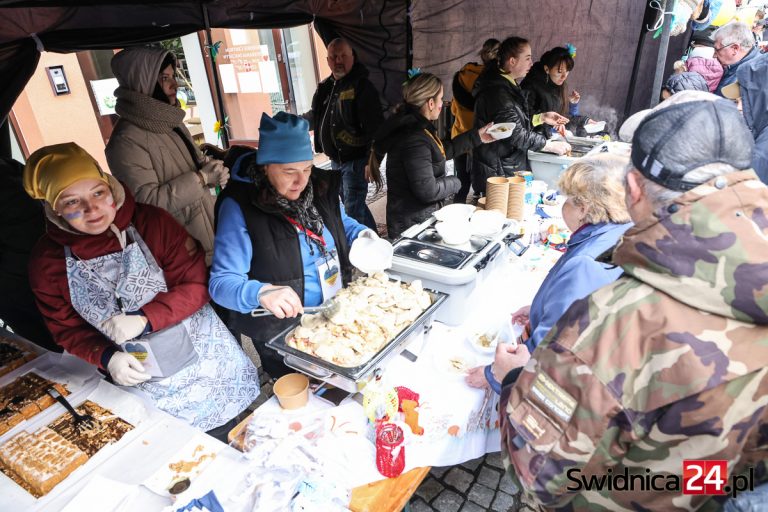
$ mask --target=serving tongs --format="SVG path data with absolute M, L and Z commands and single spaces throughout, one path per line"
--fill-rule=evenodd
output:
M 317 313 L 323 314 L 327 318 L 336 313 L 339 309 L 339 304 L 332 299 L 329 299 L 318 306 L 303 307 L 304 314 Z M 258 317 L 269 316 L 275 314 L 264 308 L 258 308 L 251 311 L 251 317 Z
M 47 390 L 48 394 L 54 398 L 58 402 L 68 411 L 73 418 L 73 423 L 75 430 L 80 431 L 95 427 L 97 423 L 94 417 L 89 414 L 80 415 L 70 403 L 55 388 L 52 387 Z

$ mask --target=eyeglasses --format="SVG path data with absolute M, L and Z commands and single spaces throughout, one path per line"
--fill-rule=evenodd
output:
M 721 51 L 732 46 L 736 45 L 738 43 L 731 43 L 731 44 L 723 46 L 719 48 L 714 48 L 715 53 L 717 54 Z

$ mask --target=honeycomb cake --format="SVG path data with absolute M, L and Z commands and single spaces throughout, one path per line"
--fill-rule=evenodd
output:
M 88 455 L 62 436 L 47 427 L 43 427 L 32 434 L 24 431 L 16 435 L 0 447 L 0 469 L 11 478 L 18 482 L 29 492 L 36 497 L 44 496 L 69 475 L 88 460 Z
M 75 429 L 73 416 L 66 412 L 47 427 L 65 438 L 87 454 L 89 458 L 96 454 L 100 449 L 109 444 L 118 442 L 127 432 L 133 430 L 133 426 L 110 411 L 91 401 L 86 401 L 75 410 L 82 415 L 90 414 L 95 420 L 92 425 Z
M 35 415 L 54 404 L 55 400 L 46 391 L 53 386 L 63 397 L 69 394 L 65 386 L 48 380 L 34 373 L 30 372 L 18 378 L 0 389 L 0 436 L 19 423 Z
M 17 342 L 0 334 L 0 376 L 4 375 L 14 370 L 29 361 L 37 357 L 38 355 L 26 349 Z

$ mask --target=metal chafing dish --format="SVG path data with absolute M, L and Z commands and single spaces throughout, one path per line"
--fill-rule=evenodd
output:
M 350 392 L 356 392 L 363 388 L 366 382 L 379 371 L 383 370 L 389 361 L 401 354 L 411 343 L 425 335 L 431 328 L 432 321 L 436 312 L 443 303 L 448 298 L 447 294 L 424 288 L 429 293 L 432 303 L 410 325 L 405 328 L 365 363 L 355 367 L 342 367 L 289 346 L 287 342 L 294 329 L 298 326 L 298 322 L 281 332 L 266 344 L 283 356 L 286 366 Z

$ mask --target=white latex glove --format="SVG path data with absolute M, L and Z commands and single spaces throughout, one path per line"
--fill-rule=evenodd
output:
M 230 177 L 230 173 L 228 168 L 222 165 L 219 170 L 217 177 L 218 181 L 217 183 L 221 188 L 225 187 Z
M 204 178 L 206 185 L 211 186 L 215 186 L 218 184 L 221 177 L 226 171 L 227 180 L 229 176 L 228 169 L 224 168 L 222 160 L 212 159 L 203 165 L 199 172 Z
M 134 386 L 142 382 L 149 380 L 151 376 L 145 372 L 143 365 L 133 356 L 124 352 L 115 352 L 108 362 L 107 369 L 115 383 L 122 386 Z
M 562 141 L 548 140 L 542 151 L 556 154 L 561 156 L 566 154 L 567 152 L 571 150 L 571 146 L 566 142 Z
M 109 318 L 101 324 L 101 328 L 108 338 L 119 344 L 138 337 L 144 330 L 147 324 L 147 318 L 142 315 L 129 315 L 122 313 Z
M 289 318 L 293 318 L 303 313 L 303 308 L 302 301 L 293 289 L 287 286 L 276 286 L 269 284 L 262 287 L 258 295 L 258 299 L 261 306 L 274 314 L 277 319 Z
M 378 239 L 380 238 L 378 234 L 373 230 L 369 228 L 364 230 L 359 233 L 356 239 L 366 239 L 364 238 L 375 240 L 373 239 Z

